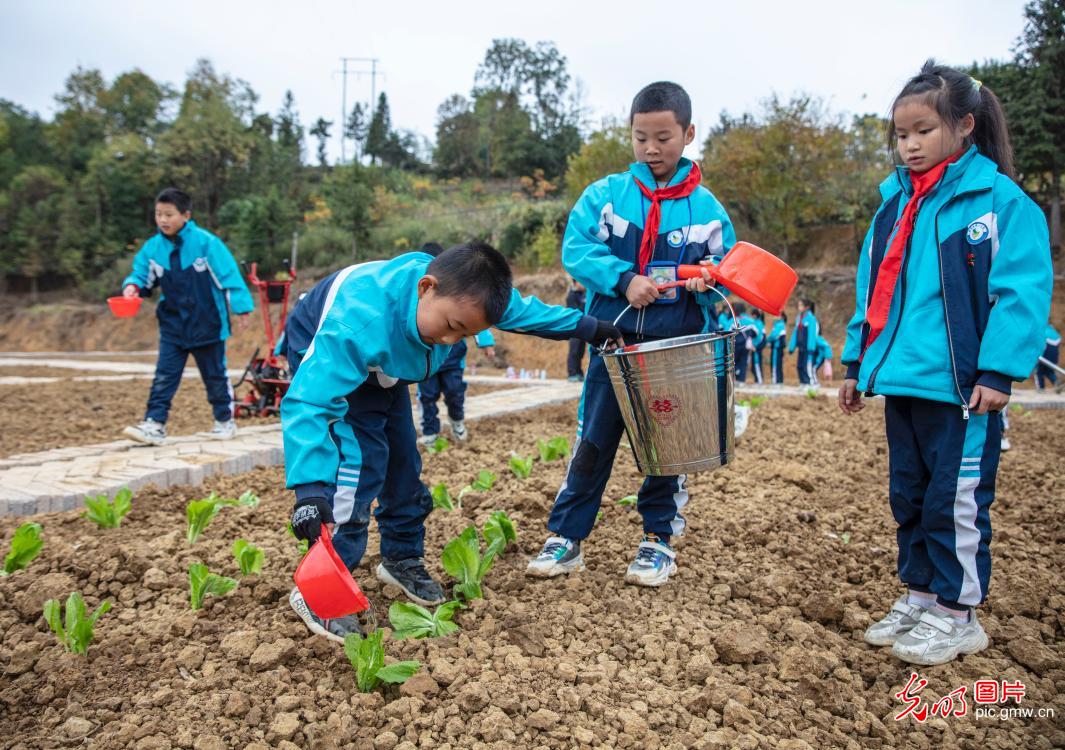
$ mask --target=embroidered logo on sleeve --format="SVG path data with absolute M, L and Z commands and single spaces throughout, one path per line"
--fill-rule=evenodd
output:
M 679 230 L 672 230 L 667 236 L 667 241 L 670 246 L 676 248 L 682 246 L 684 239 L 684 234 Z

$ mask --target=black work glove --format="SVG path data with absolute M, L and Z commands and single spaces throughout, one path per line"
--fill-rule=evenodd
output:
M 588 342 L 597 348 L 601 348 L 610 342 L 622 343 L 622 333 L 619 328 L 609 321 L 598 320 L 595 332 Z
M 297 539 L 306 540 L 312 543 L 318 540 L 321 534 L 322 525 L 326 523 L 334 523 L 333 511 L 325 498 L 306 498 L 296 502 L 291 518 L 293 532 Z

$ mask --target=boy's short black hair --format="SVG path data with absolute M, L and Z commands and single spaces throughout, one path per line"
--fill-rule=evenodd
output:
M 462 297 L 474 300 L 482 305 L 488 322 L 493 325 L 501 320 L 509 303 L 512 287 L 512 272 L 504 256 L 485 242 L 468 242 L 449 248 L 431 261 L 426 272 L 435 277 L 438 283 L 438 293 L 442 296 Z
M 436 242 L 426 242 L 421 247 L 418 252 L 426 253 L 433 256 L 434 258 L 440 255 L 444 250 L 443 246 Z
M 673 113 L 678 123 L 686 131 L 691 124 L 692 114 L 692 107 L 690 98 L 685 89 L 676 83 L 665 81 L 659 81 L 646 86 L 637 93 L 632 102 L 630 113 L 630 127 L 633 122 L 635 114 L 665 111 L 669 111 Z
M 190 212 L 192 207 L 192 200 L 188 193 L 174 187 L 169 187 L 162 190 L 157 196 L 155 200 L 155 204 L 164 203 L 173 205 L 180 213 L 184 214 Z

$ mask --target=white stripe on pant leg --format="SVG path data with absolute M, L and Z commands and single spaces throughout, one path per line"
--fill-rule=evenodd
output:
M 978 509 L 975 492 L 981 481 L 980 477 L 963 476 L 958 478 L 953 511 L 956 558 L 962 570 L 962 581 L 957 603 L 973 607 L 980 603 L 982 594 L 977 567 L 976 558 L 980 543 L 980 532 L 976 525 Z
M 674 518 L 671 522 L 671 537 L 677 537 L 682 536 L 686 526 L 686 522 L 680 512 L 686 505 L 689 499 L 689 494 L 685 486 L 687 478 L 686 474 L 682 474 L 677 477 L 678 484 L 677 489 L 673 496 L 676 514 Z
M 754 364 L 754 372 L 757 384 L 763 384 L 763 378 L 760 358 L 753 360 Z
M 339 525 L 349 522 L 353 514 L 357 485 L 345 485 L 338 485 L 334 495 L 333 510 L 334 522 Z

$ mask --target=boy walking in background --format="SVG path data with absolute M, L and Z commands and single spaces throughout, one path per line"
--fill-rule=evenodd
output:
M 133 272 L 123 281 L 123 295 L 127 297 L 148 296 L 157 285 L 162 292 L 156 310 L 159 328 L 159 353 L 144 420 L 140 425 L 124 428 L 124 434 L 137 442 L 160 445 L 166 437 L 166 424 L 172 400 L 180 384 L 188 357 L 192 354 L 200 373 L 215 417 L 211 437 L 224 440 L 234 437 L 237 430 L 232 411 L 233 391 L 226 372 L 225 343 L 230 334 L 229 316 L 231 311 L 240 317 L 239 328 L 244 328 L 254 303 L 232 255 L 223 242 L 213 234 L 197 226 L 191 218 L 191 197 L 177 188 L 167 188 L 156 197 L 155 220 L 160 231 L 144 243 L 133 259 Z
M 781 317 L 775 321 L 769 336 L 771 351 L 772 384 L 777 385 L 784 384 L 784 358 L 787 345 L 787 313 L 781 313 Z
M 658 82 L 645 87 L 634 98 L 629 119 L 636 161 L 626 172 L 607 176 L 586 188 L 571 213 L 561 247 L 564 269 L 585 286 L 591 295 L 588 313 L 602 320 L 618 320 L 626 345 L 714 330 L 713 303 L 706 292 L 706 279 L 691 279 L 674 294 L 661 294 L 648 271 L 660 274 L 679 264 L 697 264 L 725 254 L 736 241 L 732 225 L 723 207 L 702 183 L 699 165 L 683 157 L 683 149 L 694 140 L 690 98 L 676 83 Z M 601 355 L 592 350 L 577 417 L 578 424 L 572 459 L 546 526 L 551 533 L 538 556 L 526 567 L 529 576 L 551 577 L 584 569 L 581 545 L 593 528 L 625 425 Z M 626 582 L 647 586 L 662 586 L 676 569 L 673 539 L 682 534 L 686 524 L 681 512 L 688 500 L 685 475 L 647 477 L 638 493 L 637 508 L 643 519 L 643 536 L 625 576 Z
M 820 327 L 815 315 L 815 304 L 811 299 L 803 298 L 798 301 L 798 314 L 796 323 L 788 348 L 789 353 L 797 351 L 797 372 L 800 384 L 817 386 L 818 382 L 815 364 L 818 347 L 818 339 L 820 335 Z

